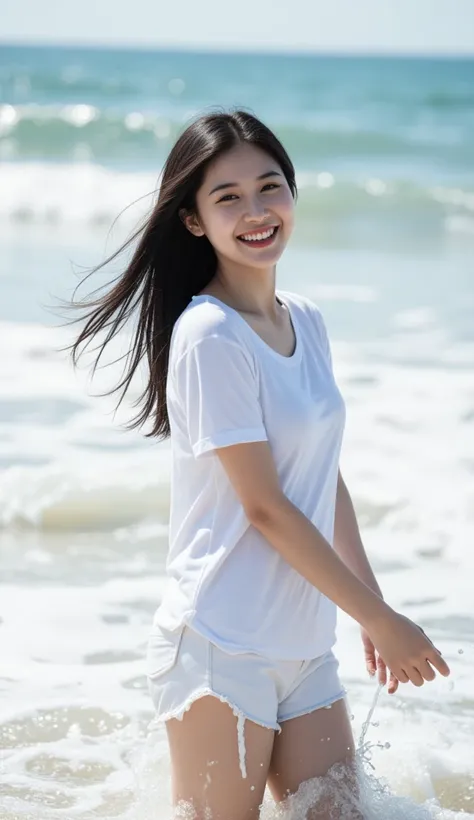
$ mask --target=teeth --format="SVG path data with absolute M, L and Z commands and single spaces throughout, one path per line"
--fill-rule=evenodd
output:
M 261 233 L 250 235 L 243 235 L 240 237 L 246 241 L 257 241 L 269 238 L 272 236 L 275 231 L 275 227 Z

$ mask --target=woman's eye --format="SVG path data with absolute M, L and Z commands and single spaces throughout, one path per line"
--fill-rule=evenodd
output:
M 232 202 L 233 199 L 237 199 L 237 194 L 224 194 L 221 198 L 217 200 L 217 205 L 220 202 Z M 281 185 L 278 185 L 274 182 L 269 182 L 263 186 L 262 191 L 269 190 L 274 190 L 277 188 L 281 188 Z

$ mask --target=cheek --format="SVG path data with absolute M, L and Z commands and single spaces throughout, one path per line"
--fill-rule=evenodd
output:
M 234 209 L 228 207 L 217 210 L 208 221 L 208 236 L 212 242 L 221 245 L 225 244 L 232 239 L 239 216 Z
M 284 197 L 282 197 L 281 201 L 275 209 L 278 214 L 281 218 L 285 225 L 287 232 L 291 231 L 294 226 L 294 211 L 295 213 L 294 201 L 291 194 L 288 190 L 288 194 Z
M 285 223 L 289 226 L 288 227 L 292 228 L 294 224 L 294 205 L 292 200 L 288 205 L 285 211 L 284 216 Z

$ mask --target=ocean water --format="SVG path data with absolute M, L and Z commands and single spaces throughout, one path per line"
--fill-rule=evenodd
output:
M 0 46 L 0 820 L 123 818 L 141 820 L 169 819 L 169 764 L 163 730 L 156 730 L 144 675 L 144 652 L 151 619 L 163 591 L 169 497 L 169 446 L 123 430 L 140 384 L 115 413 L 116 399 L 99 395 L 115 384 L 120 373 L 112 363 L 91 381 L 87 356 L 76 373 L 58 348 L 74 337 L 55 301 L 70 297 L 80 275 L 114 249 L 149 208 L 164 160 L 178 132 L 194 114 L 217 106 L 246 106 L 273 127 L 294 159 L 300 192 L 295 233 L 278 266 L 278 286 L 310 295 L 322 308 L 331 336 L 336 374 L 349 411 L 341 466 L 355 503 L 366 547 L 387 600 L 422 626 L 445 655 L 453 674 L 418 689 L 406 684 L 391 698 L 365 672 L 357 625 L 341 614 L 337 649 L 365 771 L 367 820 L 446 820 L 474 814 L 474 140 L 474 61 L 24 48 Z M 119 271 L 116 263 L 84 289 L 83 295 Z M 263 813 L 266 819 L 278 816 L 269 799 Z M 107 357 L 111 362 L 127 339 L 121 338 Z

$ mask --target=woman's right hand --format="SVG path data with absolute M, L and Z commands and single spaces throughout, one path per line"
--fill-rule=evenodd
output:
M 387 667 L 398 680 L 403 683 L 410 681 L 416 686 L 422 686 L 425 681 L 432 681 L 435 677 L 435 669 L 446 678 L 450 673 L 450 668 L 444 660 L 440 652 L 420 628 L 408 618 L 387 607 L 383 615 L 365 627 L 377 650 Z

